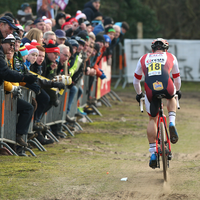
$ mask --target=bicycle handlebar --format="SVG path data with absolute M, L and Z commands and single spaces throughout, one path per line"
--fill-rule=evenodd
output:
M 144 97 L 140 99 L 140 104 L 139 102 L 140 110 L 143 114 L 143 102 L 145 101 L 145 97 Z M 176 100 L 177 104 L 177 108 L 180 109 L 180 107 L 179 103 L 178 96 L 176 93 L 174 96 Z

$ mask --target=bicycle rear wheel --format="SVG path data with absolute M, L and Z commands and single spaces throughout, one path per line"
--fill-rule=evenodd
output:
M 164 180 L 167 181 L 167 157 L 165 149 L 165 131 L 164 124 L 165 123 L 161 122 L 161 138 L 162 152 L 162 156 L 163 168 L 163 172 Z

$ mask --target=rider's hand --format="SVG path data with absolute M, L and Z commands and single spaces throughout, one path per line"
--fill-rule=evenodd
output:
M 178 95 L 178 99 L 180 99 L 182 95 L 181 92 L 182 91 L 177 91 L 176 94 Z
M 137 94 L 136 96 L 136 100 L 140 103 L 140 99 L 144 97 L 144 94 L 142 92 L 141 94 Z

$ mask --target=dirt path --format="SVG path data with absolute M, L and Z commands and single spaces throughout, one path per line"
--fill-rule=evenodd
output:
M 97 132 L 113 134 L 113 135 L 124 134 L 133 134 L 133 138 L 138 139 L 138 146 L 133 147 L 139 149 L 132 152 L 129 150 L 120 151 L 112 145 L 100 148 L 95 145 L 87 144 L 89 145 L 80 144 L 79 148 L 84 150 L 88 149 L 102 153 L 109 159 L 113 159 L 109 166 L 109 174 L 106 175 L 106 171 L 102 176 L 86 185 L 85 184 L 77 186 L 73 185 L 57 199 L 104 200 L 130 200 L 134 199 L 141 200 L 158 200 L 156 199 L 168 200 L 181 199 L 179 200 L 195 199 L 193 200 L 200 199 L 200 168 L 199 127 L 200 116 L 199 113 L 200 105 L 199 103 L 200 95 L 193 93 L 183 93 L 184 98 L 181 101 L 181 110 L 177 112 L 177 128 L 179 131 L 180 140 L 176 145 L 172 145 L 173 159 L 170 163 L 170 167 L 168 170 L 168 176 L 169 178 L 167 183 L 163 181 L 163 176 L 162 167 L 154 170 L 148 167 L 149 158 L 148 147 L 145 130 L 147 119 L 142 123 L 142 132 L 140 128 L 132 129 L 126 128 L 118 130 L 114 129 L 95 129 L 95 127 L 85 126 L 84 128 L 84 132 L 91 133 Z M 110 122 L 122 119 L 129 120 L 134 120 L 130 118 L 131 114 L 126 111 L 126 106 L 132 104 L 131 109 L 135 109 L 134 113 L 134 114 L 139 116 L 134 119 L 139 124 L 142 119 L 147 117 L 145 115 L 141 118 L 141 114 L 136 109 L 137 105 L 132 94 L 121 92 L 123 93 L 118 93 L 124 102 L 122 107 L 116 102 L 112 102 L 113 106 L 112 110 L 117 109 L 119 115 L 115 116 L 112 118 L 104 116 L 100 121 Z M 119 180 L 124 177 L 128 177 L 128 181 L 121 181 Z M 123 109 L 127 112 L 123 115 Z M 87 176 L 91 181 L 90 175 Z

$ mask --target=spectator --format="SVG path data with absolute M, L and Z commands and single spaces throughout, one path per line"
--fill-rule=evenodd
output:
M 125 22 L 118 22 L 114 24 L 119 26 L 121 30 L 120 31 L 120 35 L 117 40 L 117 42 L 116 40 L 117 44 L 121 41 L 125 33 L 129 30 L 129 26 L 127 22 L 123 21 Z
M 94 21 L 95 15 L 99 10 L 100 6 L 100 0 L 92 0 L 88 2 L 84 5 L 84 10 L 83 8 L 82 13 L 84 13 L 86 15 L 87 19 L 87 20 L 91 22 L 93 19 Z
M 46 32 L 46 26 L 44 20 L 41 18 L 37 18 L 34 22 L 35 27 L 40 30 L 41 30 L 43 34 Z
M 25 101 L 21 99 L 18 99 L 17 102 L 17 108 L 18 120 L 16 128 L 16 142 L 23 146 L 27 146 L 27 143 L 23 140 L 22 136 L 25 135 L 29 134 L 28 133 L 29 124 L 30 124 L 33 112 L 33 106 Z M 15 43 L 15 39 L 13 35 L 9 35 L 3 40 L 2 45 L 3 50 L 4 48 L 4 53 L 12 55 L 9 59 L 10 60 L 11 60 L 14 53 L 14 48 L 13 50 Z M 5 84 L 4 89 L 7 91 L 12 92 L 14 96 L 18 97 L 18 96 L 20 93 L 19 83 L 15 83 L 5 82 Z M 13 68 L 13 63 L 9 62 L 11 68 L 12 66 Z M 13 80 L 12 78 L 12 82 L 15 82 L 14 78 Z M 12 73 L 15 74 L 19 74 L 17 71 L 16 73 Z
M 111 40 L 109 36 L 107 35 L 103 35 L 105 40 L 105 47 L 108 48 L 110 46 L 111 42 Z
M 23 3 L 21 6 L 21 10 L 18 10 L 17 15 L 17 19 L 19 20 L 20 24 L 25 24 L 27 20 L 34 20 L 35 17 L 34 17 L 32 13 L 32 9 L 29 3 Z
M 12 50 L 12 48 L 14 48 L 15 43 L 15 39 L 13 35 L 11 34 L 6 37 L 6 38 L 2 40 L 2 44 L 0 47 L 0 85 L 2 84 L 4 80 L 14 82 L 26 82 L 31 84 L 35 82 L 37 80 L 37 76 L 29 75 L 30 74 L 23 75 L 15 71 L 13 71 L 9 69 L 5 60 L 5 54 L 9 54 Z
M 56 42 L 56 36 L 54 32 L 52 31 L 47 31 L 49 32 L 45 32 L 43 37 L 44 39 L 43 43 L 46 45 L 50 44 L 49 43 L 49 40 L 52 40 L 54 45 Z
M 61 30 L 62 29 L 58 29 L 55 31 L 56 37 L 56 45 L 64 44 L 66 39 L 66 35 L 65 31 Z
M 0 18 L 0 39 L 6 38 L 9 34 L 12 34 L 14 30 L 18 30 L 19 28 L 16 26 L 15 25 L 14 21 L 11 17 L 7 16 L 4 16 Z
M 72 27 L 72 23 L 70 22 L 65 22 L 61 27 L 61 29 L 65 31 Z
M 34 21 L 32 20 L 28 20 L 24 25 L 24 30 L 26 34 L 30 29 L 32 29 L 34 27 L 33 23 L 34 25 Z
M 56 25 L 51 29 L 54 31 L 58 29 L 61 29 L 61 27 L 66 21 L 66 15 L 64 13 L 60 12 L 61 13 L 58 13 L 55 19 L 56 21 Z
M 28 70 L 30 70 L 30 66 L 36 61 L 39 53 L 38 49 L 34 46 L 30 44 L 25 44 L 26 49 L 27 47 L 28 53 L 28 54 L 25 64 Z
M 31 42 L 34 38 L 39 44 L 43 44 L 43 35 L 42 31 L 36 28 L 32 28 L 21 41 L 22 41 L 23 44 L 27 43 L 31 43 Z
M 19 50 L 23 60 L 23 63 L 27 62 L 26 61 L 27 55 L 28 57 L 28 52 L 27 48 L 22 44 L 24 43 L 21 43 L 20 46 Z
M 108 26 L 110 27 L 105 28 L 105 34 L 109 36 L 111 40 L 112 41 L 115 37 L 115 30 L 112 26 Z
M 108 17 L 107 16 L 104 20 L 104 21 L 103 25 L 102 23 L 100 23 L 96 26 L 94 28 L 93 32 L 96 36 L 98 33 L 103 33 L 105 30 L 105 28 L 113 26 L 114 22 L 112 18 Z
M 92 32 L 92 27 L 91 23 L 87 20 L 85 21 L 84 22 L 85 26 L 86 24 L 86 29 L 88 34 Z
M 24 28 L 19 24 L 15 24 L 19 29 L 17 32 L 20 38 L 22 38 L 24 34 Z

